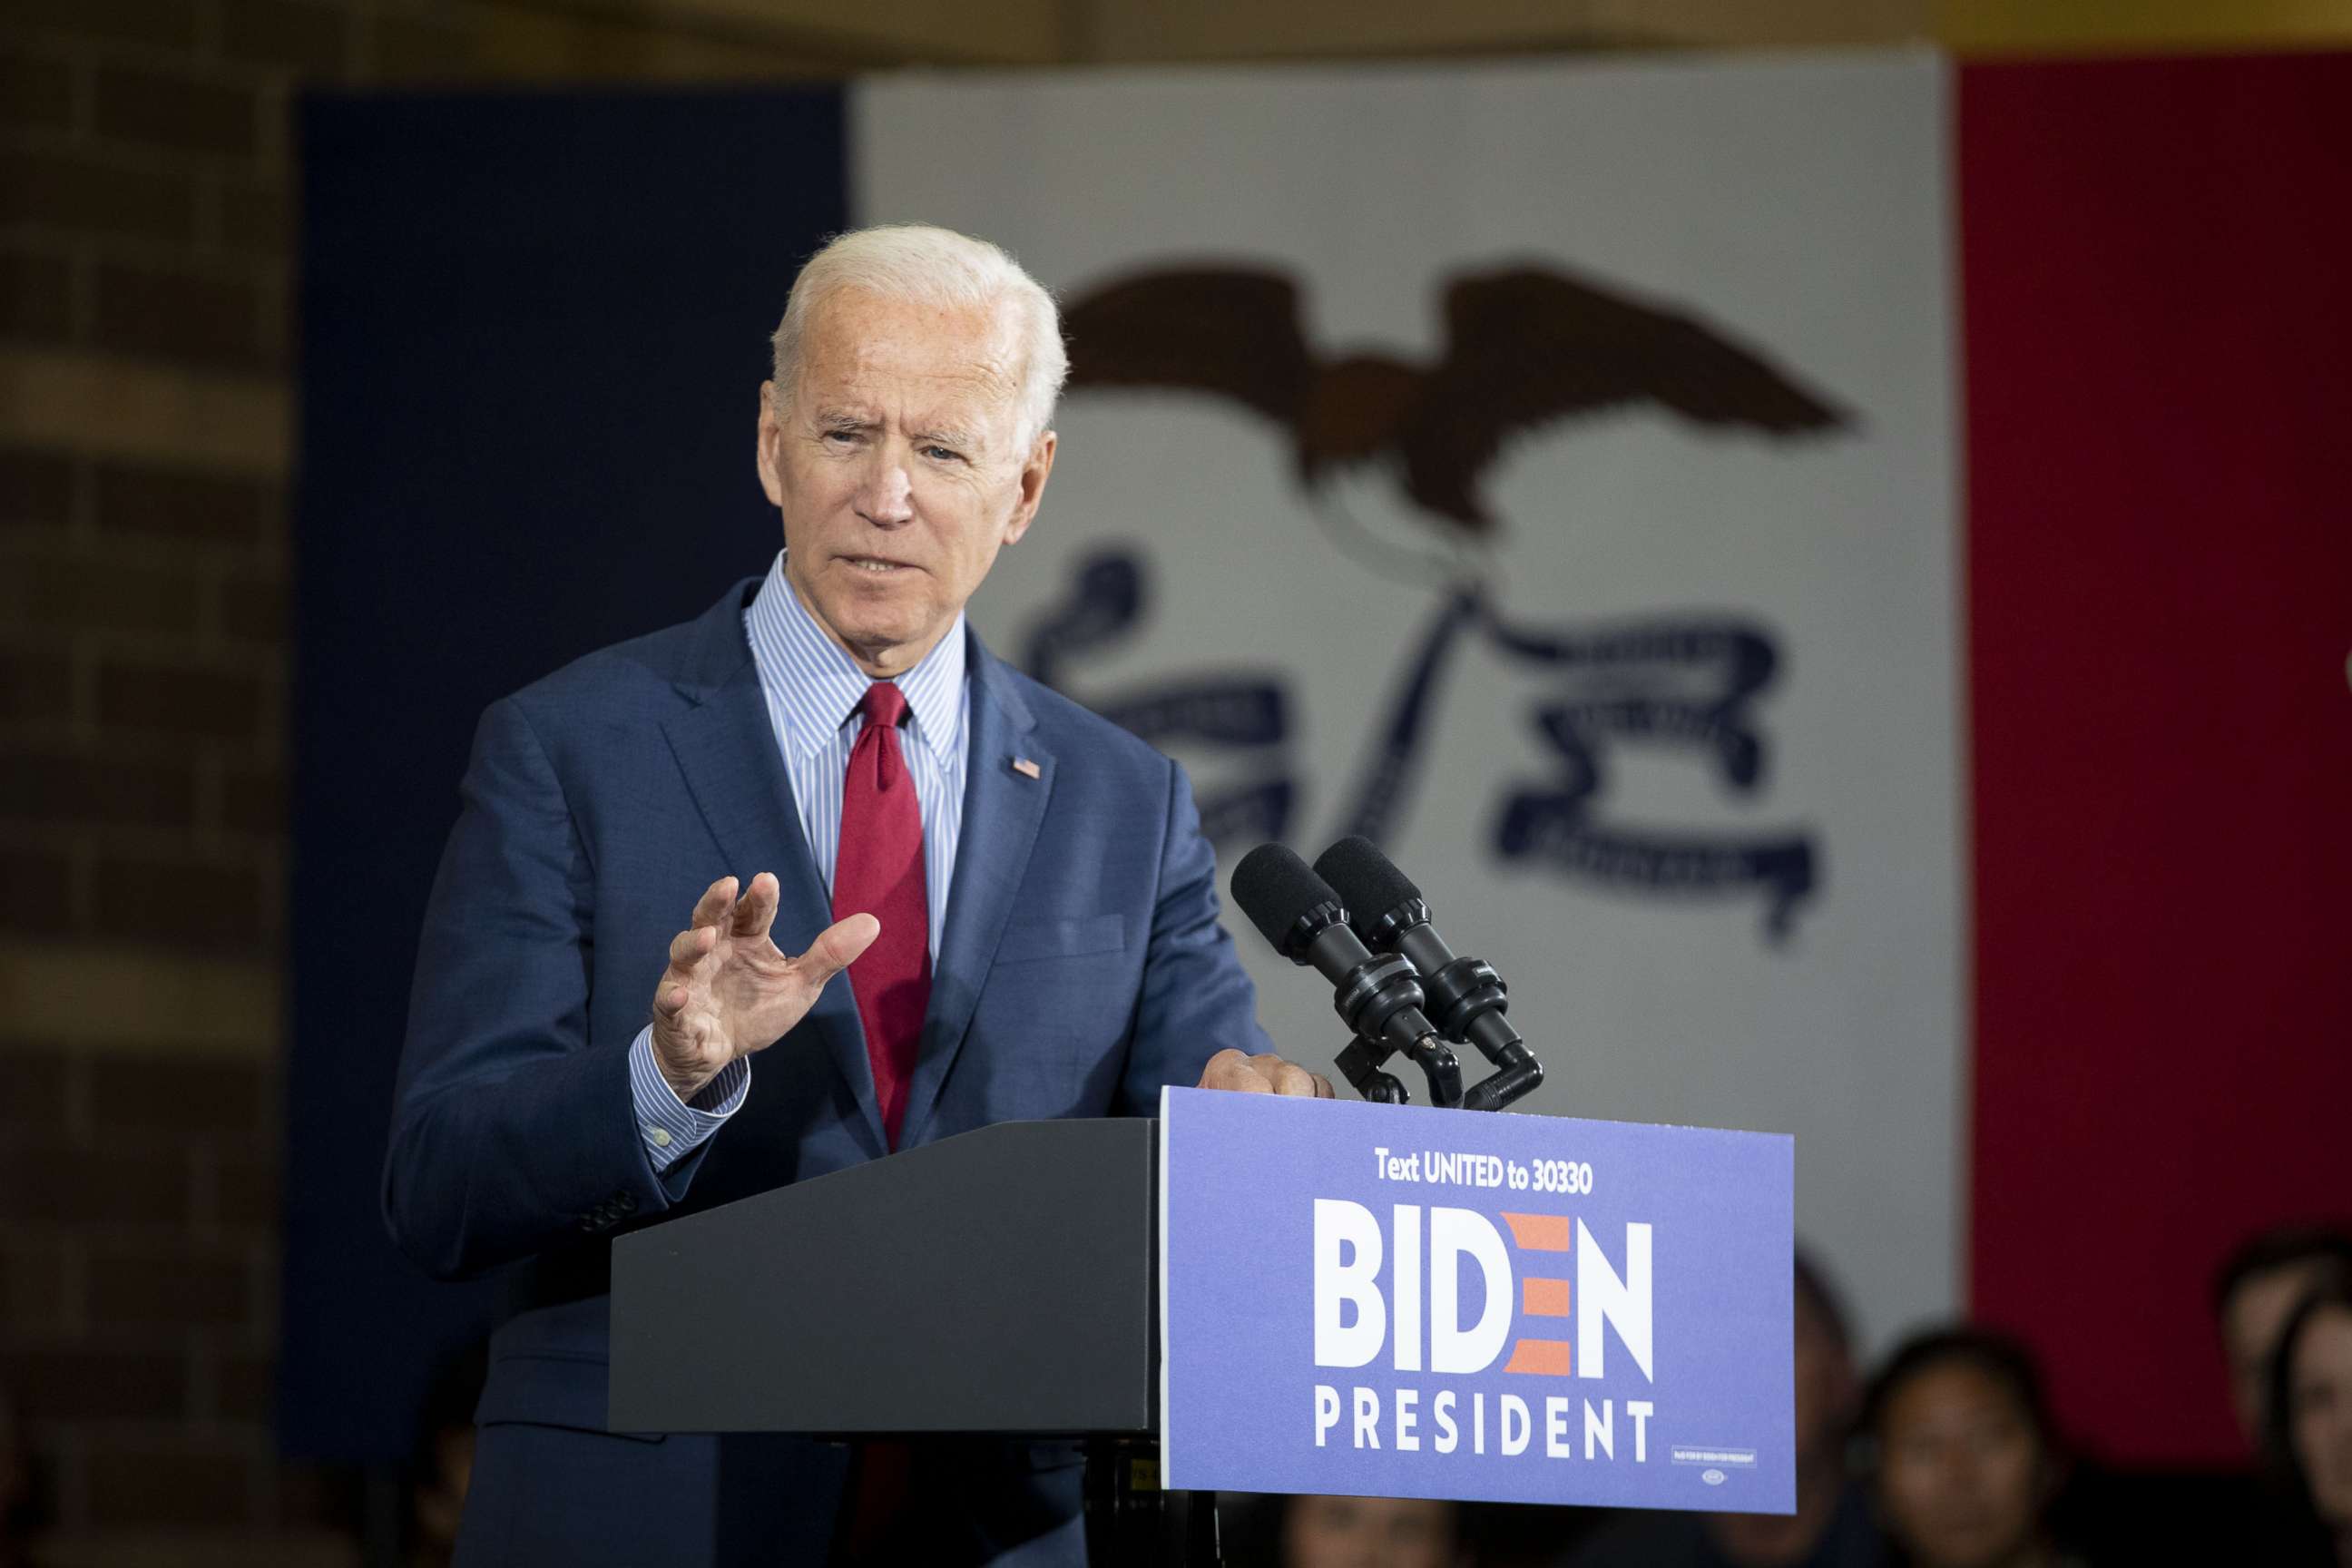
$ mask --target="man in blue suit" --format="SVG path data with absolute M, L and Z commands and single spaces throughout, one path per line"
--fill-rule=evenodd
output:
M 605 1419 L 609 1236 L 1005 1119 L 1150 1113 L 1164 1083 L 1328 1096 L 1328 1083 L 1274 1057 L 1255 1020 L 1253 991 L 1218 923 L 1213 865 L 1181 770 L 1147 746 L 996 661 L 965 626 L 964 602 L 1034 519 L 1056 452 L 1050 414 L 1066 366 L 1051 299 L 995 247 L 936 229 L 885 228 L 843 236 L 795 281 L 759 408 L 757 469 L 784 526 L 785 552 L 696 621 L 596 653 L 491 707 L 482 720 L 423 934 L 383 1189 L 388 1226 L 413 1259 L 446 1278 L 516 1264 L 517 1310 L 494 1337 L 461 1562 L 633 1564 L 878 1561 L 1078 1562 L 1076 1452 L 1066 1446 L 971 1443 L 852 1462 L 844 1450 L 793 1438 L 611 1434 Z

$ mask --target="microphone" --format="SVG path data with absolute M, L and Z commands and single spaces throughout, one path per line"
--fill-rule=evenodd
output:
M 1465 1110 L 1500 1110 L 1539 1084 L 1544 1071 L 1506 1016 L 1507 990 L 1491 965 L 1474 957 L 1456 955 L 1431 924 L 1431 910 L 1420 889 L 1372 842 L 1353 835 L 1329 846 L 1318 858 L 1314 868 L 1345 903 L 1354 929 L 1369 950 L 1404 957 L 1421 976 L 1427 1010 L 1444 1038 L 1473 1046 L 1499 1070 L 1468 1090 L 1461 1102 Z
M 1403 1050 L 1431 1073 L 1433 1096 L 1444 1105 L 1459 1099 L 1459 1071 L 1422 1008 L 1424 994 L 1409 959 L 1371 953 L 1348 923 L 1348 912 L 1332 889 L 1288 847 L 1266 843 L 1246 855 L 1232 874 L 1231 889 L 1235 902 L 1279 953 L 1302 966 L 1312 966 L 1335 986 L 1334 1008 L 1357 1039 L 1339 1058 L 1348 1078 L 1366 1098 L 1401 1104 L 1406 1096 L 1396 1079 L 1376 1069 L 1388 1056 Z M 1451 1067 L 1453 1098 L 1445 1098 L 1442 1075 Z

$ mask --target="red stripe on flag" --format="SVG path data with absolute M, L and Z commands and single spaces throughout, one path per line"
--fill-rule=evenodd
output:
M 2237 1457 L 2205 1290 L 2214 1263 L 2250 1227 L 2352 1210 L 2346 1152 L 2352 1088 L 2352 56 L 1968 67 L 1959 77 L 1969 449 L 1977 960 L 1971 1294 L 1983 1318 L 2021 1331 L 2046 1358 L 2061 1415 L 2107 1456 L 2149 1462 L 2208 1462 Z

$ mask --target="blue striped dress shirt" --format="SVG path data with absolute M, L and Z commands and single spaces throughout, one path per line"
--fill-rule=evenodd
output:
M 743 617 L 745 629 L 803 830 L 823 884 L 831 890 L 837 865 L 844 783 L 848 756 L 865 723 L 857 710 L 871 679 L 827 635 L 787 584 L 781 552 Z M 902 747 L 916 790 L 923 832 L 929 951 L 939 952 L 961 826 L 969 746 L 969 710 L 964 617 L 961 613 L 935 648 L 895 681 L 908 700 L 912 742 Z M 689 1101 L 681 1102 L 655 1066 L 649 1025 L 632 1044 L 630 1063 L 633 1097 L 646 1154 L 657 1175 L 710 1136 L 741 1103 L 750 1084 L 750 1059 L 732 1062 Z

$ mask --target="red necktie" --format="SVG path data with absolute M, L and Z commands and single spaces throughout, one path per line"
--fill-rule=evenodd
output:
M 862 910 L 880 921 L 880 935 L 849 968 L 848 975 L 864 1027 L 878 1103 L 890 1148 L 898 1145 L 930 986 L 928 917 L 921 819 L 913 784 L 901 751 L 898 727 L 908 710 L 904 695 L 893 682 L 875 682 L 859 704 L 866 724 L 854 743 L 845 772 L 833 905 L 835 921 Z

